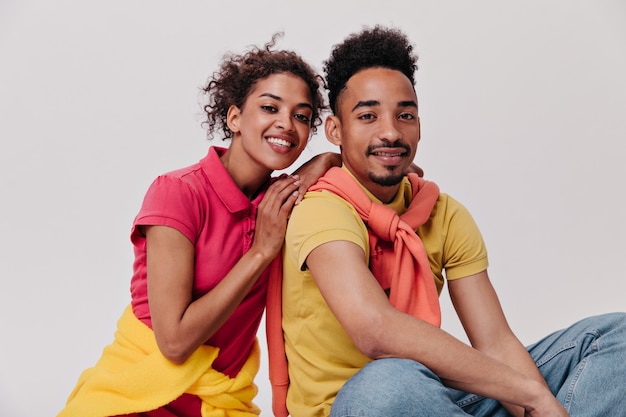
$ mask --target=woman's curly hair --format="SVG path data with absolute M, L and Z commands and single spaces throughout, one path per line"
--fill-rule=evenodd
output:
M 270 41 L 263 48 L 253 47 L 248 51 L 242 54 L 225 53 L 220 68 L 209 79 L 201 91 L 208 96 L 208 102 L 203 107 L 206 118 L 202 125 L 207 125 L 208 130 L 207 134 L 209 139 L 213 138 L 217 132 L 222 131 L 225 140 L 233 137 L 233 133 L 227 125 L 227 116 L 230 106 L 235 105 L 241 109 L 255 84 L 260 80 L 273 74 L 284 73 L 291 73 L 301 78 L 308 86 L 311 94 L 313 111 L 311 121 L 311 130 L 314 135 L 322 121 L 321 114 L 326 108 L 321 90 L 324 85 L 324 79 L 295 52 L 286 50 L 274 50 L 277 38 L 284 34 L 275 32 Z
M 336 114 L 336 105 L 337 97 L 345 87 L 349 79 L 356 73 L 364 69 L 375 67 L 382 67 L 400 71 L 415 85 L 414 75 L 417 68 L 417 56 L 413 51 L 413 47 L 404 33 L 397 29 L 384 27 L 377 25 L 372 28 L 365 28 L 361 32 L 351 34 L 340 44 L 334 46 L 329 59 L 325 61 L 323 69 L 326 76 L 327 87 L 329 94 L 329 104 L 332 111 Z

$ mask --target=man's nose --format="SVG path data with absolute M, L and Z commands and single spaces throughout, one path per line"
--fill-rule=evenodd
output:
M 379 120 L 379 131 L 378 133 L 379 139 L 384 140 L 394 141 L 401 138 L 401 133 L 397 126 L 397 120 L 393 117 L 381 117 Z

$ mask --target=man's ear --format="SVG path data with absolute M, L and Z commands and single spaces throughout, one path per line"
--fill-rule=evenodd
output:
M 417 118 L 418 134 L 418 144 L 421 139 L 421 121 L 419 115 Z
M 231 105 L 228 110 L 227 117 L 227 125 L 231 132 L 236 133 L 240 131 L 239 125 L 241 110 L 236 105 Z
M 337 146 L 341 146 L 341 122 L 337 116 L 333 115 L 328 115 L 325 120 L 325 134 L 328 141 Z

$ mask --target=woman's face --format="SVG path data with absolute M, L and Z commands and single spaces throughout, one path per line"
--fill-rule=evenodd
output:
M 296 161 L 309 140 L 312 121 L 313 107 L 311 92 L 303 79 L 291 73 L 278 73 L 259 80 L 252 88 L 241 109 L 233 105 L 229 111 L 228 124 L 233 134 L 233 145 L 237 140 L 251 162 L 271 170 L 280 170 L 286 168 Z

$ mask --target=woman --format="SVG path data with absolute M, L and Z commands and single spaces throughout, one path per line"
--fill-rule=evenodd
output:
M 298 157 L 319 125 L 324 105 L 317 74 L 294 52 L 272 50 L 277 35 L 263 49 L 255 48 L 241 55 L 228 54 L 203 89 L 209 98 L 205 108 L 209 138 L 220 132 L 232 141 L 229 148 L 210 147 L 208 155 L 197 164 L 158 177 L 150 187 L 133 225 L 131 237 L 135 252 L 134 273 L 131 282 L 132 302 L 119 321 L 114 343 L 106 347 L 97 365 L 84 371 L 60 416 L 249 416 L 259 414 L 259 409 L 251 402 L 257 391 L 253 379 L 258 369 L 259 355 L 256 334 L 264 309 L 269 265 L 281 249 L 288 215 L 308 186 L 332 165 L 340 164 L 337 154 L 323 154 L 308 162 L 300 174 L 272 179 L 271 172 L 289 167 Z

